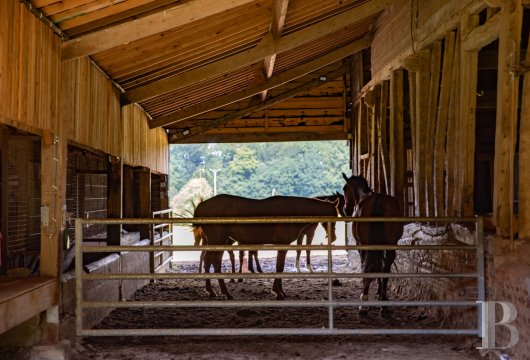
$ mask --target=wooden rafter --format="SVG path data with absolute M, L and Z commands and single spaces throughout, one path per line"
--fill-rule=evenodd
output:
M 282 35 L 283 29 L 285 22 L 289 0 L 273 0 L 273 7 L 271 23 L 271 28 L 270 30 L 274 39 L 279 39 Z M 268 56 L 264 59 L 264 72 L 267 79 L 271 77 L 274 69 L 274 65 L 276 60 L 276 54 Z M 266 99 L 267 94 L 267 90 L 265 90 L 260 94 L 262 102 Z
M 260 93 L 261 92 L 281 85 L 333 63 L 365 48 L 370 46 L 371 40 L 371 36 L 366 36 L 360 39 L 311 61 L 292 69 L 283 72 L 270 78 L 262 83 L 240 91 L 225 95 L 197 105 L 193 106 L 181 111 L 155 118 L 150 121 L 150 128 L 169 125 L 227 105 Z
M 224 116 L 216 120 L 210 121 L 202 125 L 198 125 L 177 133 L 172 134 L 170 137 L 170 141 L 176 142 L 182 139 L 186 139 L 209 130 L 219 127 L 231 121 L 261 110 L 265 109 L 273 105 L 300 94 L 310 89 L 321 85 L 326 82 L 333 80 L 342 75 L 348 69 L 349 64 L 342 66 L 337 70 L 324 74 L 315 79 L 305 83 L 295 88 L 268 100 L 264 102 L 250 104 L 245 108 Z
M 271 36 L 267 36 L 254 48 L 192 70 L 179 74 L 174 75 L 128 91 L 126 95 L 129 103 L 138 102 L 202 81 L 224 74 L 247 65 L 261 61 L 267 56 L 280 53 L 289 50 L 323 36 L 342 29 L 351 24 L 366 18 L 379 12 L 391 4 L 392 0 L 373 0 L 342 13 L 275 40 Z
M 187 24 L 197 20 L 229 10 L 246 4 L 251 3 L 256 0 L 220 0 L 216 1 L 206 0 L 194 0 L 161 12 L 90 34 L 71 40 L 64 42 L 62 46 L 62 60 L 67 60 L 90 55 L 113 48 L 120 45 L 125 44 Z

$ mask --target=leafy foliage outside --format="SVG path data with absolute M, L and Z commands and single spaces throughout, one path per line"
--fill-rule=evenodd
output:
M 216 188 L 217 194 L 224 193 L 259 199 L 275 195 L 287 195 L 309 197 L 329 194 L 342 190 L 343 182 L 341 172 L 349 173 L 349 159 L 347 142 L 342 141 L 321 141 L 315 142 L 267 143 L 235 144 L 193 144 L 171 145 L 170 154 L 169 194 L 172 206 L 179 215 L 188 217 L 193 209 L 192 203 L 197 204 L 200 200 L 212 197 Z

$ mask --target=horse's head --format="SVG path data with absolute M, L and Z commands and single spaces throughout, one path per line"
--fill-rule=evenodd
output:
M 344 180 L 345 178 L 346 183 L 343 188 L 344 194 L 344 213 L 349 216 L 352 216 L 355 205 L 359 203 L 363 196 L 363 195 L 371 193 L 373 191 L 369 188 L 367 180 L 364 177 L 352 175 L 349 179 L 344 173 L 342 173 Z

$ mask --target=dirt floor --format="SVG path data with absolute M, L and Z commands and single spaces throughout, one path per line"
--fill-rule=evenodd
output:
M 481 359 L 476 348 L 479 344 L 479 338 L 470 336 L 426 335 L 415 336 L 391 335 L 305 336 L 190 337 L 89 337 L 72 339 L 72 359 L 145 359 L 149 360 L 184 359 L 426 359 Z M 136 309 L 127 308 L 115 310 L 99 324 L 96 328 L 248 328 L 252 327 L 269 328 L 326 327 L 328 323 L 328 310 L 320 308 L 248 308 Z M 342 328 L 440 328 L 440 319 L 431 318 L 422 309 L 393 308 L 392 316 L 382 317 L 376 308 L 371 309 L 367 315 L 361 316 L 356 309 L 348 308 L 335 309 L 334 327 Z M 146 286 L 135 293 L 135 300 L 209 300 L 202 280 L 165 280 Z M 328 293 L 327 279 L 284 279 L 284 290 L 291 300 L 326 300 Z M 228 283 L 228 287 L 235 300 L 275 300 L 270 291 L 273 280 L 254 279 L 243 282 Z M 358 300 L 362 282 L 358 279 L 340 279 L 340 286 L 333 286 L 333 296 L 338 300 Z M 351 271 L 347 265 L 346 255 L 335 257 L 334 268 L 339 272 Z M 182 262 L 175 267 L 174 271 L 197 271 L 197 263 Z M 323 256 L 313 256 L 314 270 L 325 270 L 327 258 Z M 261 260 L 264 272 L 274 272 L 275 258 Z M 294 272 L 294 259 L 288 257 L 286 271 Z M 393 300 L 398 297 L 391 289 L 390 296 Z M 219 296 L 214 301 L 224 301 L 223 297 Z M 214 288 L 219 291 L 215 281 Z

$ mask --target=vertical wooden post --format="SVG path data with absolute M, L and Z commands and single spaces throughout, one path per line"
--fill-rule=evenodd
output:
M 122 216 L 126 218 L 131 218 L 135 217 L 135 210 L 134 201 L 135 197 L 134 182 L 134 170 L 129 166 L 122 166 L 123 182 L 122 189 L 123 187 L 123 195 L 122 199 L 123 203 L 122 208 Z
M 448 116 L 450 109 L 450 95 L 452 86 L 455 43 L 455 32 L 451 31 L 445 37 L 443 66 L 439 104 L 437 115 L 434 144 L 434 182 L 435 204 L 435 216 L 445 216 L 445 199 L 444 172 L 446 135 Z
M 113 158 L 108 166 L 107 185 L 107 190 L 108 194 L 107 199 L 107 216 L 110 218 L 122 218 L 122 178 L 123 162 L 121 158 Z M 122 225 L 107 225 L 107 245 L 121 245 L 121 231 Z
M 430 56 L 430 79 L 428 101 L 427 116 L 425 119 L 425 135 L 424 139 L 425 147 L 425 179 L 424 177 L 425 186 L 426 216 L 434 216 L 434 178 L 433 174 L 434 166 L 434 146 L 436 123 L 436 117 L 438 105 L 438 100 L 440 81 L 441 53 L 442 47 L 441 40 L 433 42 L 432 50 Z
M 494 179 L 494 185 L 493 208 L 494 212 L 493 219 L 499 236 L 511 237 L 513 233 L 513 182 L 514 178 L 513 167 L 515 148 L 515 133 L 517 125 L 517 110 L 518 106 L 519 78 L 512 75 L 510 67 L 519 63 L 522 20 L 522 7 L 520 1 L 508 0 L 501 10 L 501 20 L 499 38 L 498 76 L 497 113 L 497 122 L 495 138 Z
M 390 193 L 397 198 L 404 213 L 404 177 L 405 171 L 403 133 L 403 112 L 404 108 L 403 85 L 403 70 L 395 70 L 391 72 L 390 89 L 390 122 L 389 126 L 390 144 L 389 155 L 390 161 Z
M 137 178 L 138 182 L 137 197 L 137 202 L 138 200 L 135 216 L 141 218 L 149 218 L 152 216 L 151 209 L 151 174 L 150 169 L 146 168 L 135 169 L 135 174 Z M 151 231 L 150 225 L 141 225 L 139 228 L 141 239 L 149 239 Z
M 411 106 L 411 129 L 413 140 L 414 203 L 415 205 L 415 216 L 425 216 L 426 212 L 425 160 L 426 148 L 425 138 L 426 134 L 426 121 L 428 114 L 428 108 L 430 81 L 430 50 L 424 50 L 415 54 L 410 60 L 411 64 L 407 65 L 408 70 L 414 74 L 409 75 L 409 79 Z
M 0 258 L 1 265 L 0 268 L 0 273 L 4 275 L 8 265 L 4 262 L 7 261 L 6 253 L 7 255 L 8 225 L 8 188 L 6 184 L 8 184 L 8 158 L 7 149 L 8 147 L 6 129 L 4 126 L 0 125 L 0 143 L 1 151 L 0 149 L 1 161 L 1 183 L 3 184 L 1 187 L 1 216 L 0 230 L 1 230 L 3 239 L 0 250 L 2 258 Z
M 381 88 L 380 113 L 378 124 L 379 131 L 378 132 L 378 141 L 379 163 L 380 175 L 379 173 L 380 191 L 389 194 L 390 192 L 390 170 L 388 146 L 387 112 L 389 92 L 389 81 L 383 81 Z
M 519 176 L 518 180 L 519 188 L 518 196 L 519 196 L 519 239 L 530 239 L 530 188 L 527 184 L 528 181 L 526 177 L 530 172 L 530 72 L 527 72 L 524 77 L 521 110 L 521 114 L 519 136 L 519 167 L 518 172 Z M 526 59 L 527 64 L 530 60 L 530 38 L 527 46 Z
M 417 73 L 410 70 L 409 68 L 408 78 L 409 76 L 409 97 L 410 117 L 411 135 L 412 149 L 412 153 L 413 161 L 412 159 L 413 181 L 413 196 L 414 210 L 413 214 L 410 214 L 408 208 L 409 206 L 406 202 L 407 212 L 409 215 L 420 216 L 420 212 L 417 205 L 418 201 L 418 190 L 416 186 L 416 180 L 415 171 L 416 161 L 414 160 L 417 150 L 417 144 L 419 140 L 417 138 L 415 129 L 416 129 L 417 118 L 416 109 L 416 95 L 417 77 L 418 77 Z
M 461 111 L 460 118 L 461 129 L 460 134 L 459 167 L 460 170 L 458 180 L 457 192 L 461 211 L 463 216 L 471 216 L 474 210 L 473 203 L 475 148 L 476 103 L 476 97 L 478 70 L 478 51 L 466 51 L 461 46 L 461 59 L 460 84 L 461 90 L 460 95 L 461 99 L 460 106 Z M 478 25 L 478 15 L 464 15 L 462 19 L 462 26 L 461 36 L 463 38 Z
M 449 110 L 447 124 L 446 155 L 446 163 L 445 167 L 447 180 L 445 195 L 446 212 L 444 213 L 448 216 L 456 216 L 460 214 L 460 208 L 456 206 L 456 189 L 458 181 L 458 167 L 459 163 L 457 157 L 457 152 L 459 143 L 458 139 L 459 131 L 458 133 L 460 114 L 460 64 L 461 50 L 460 52 L 461 43 L 460 36 L 457 36 L 455 40 L 454 63 L 453 61 L 454 70 L 452 78 L 451 93 L 449 103 Z

